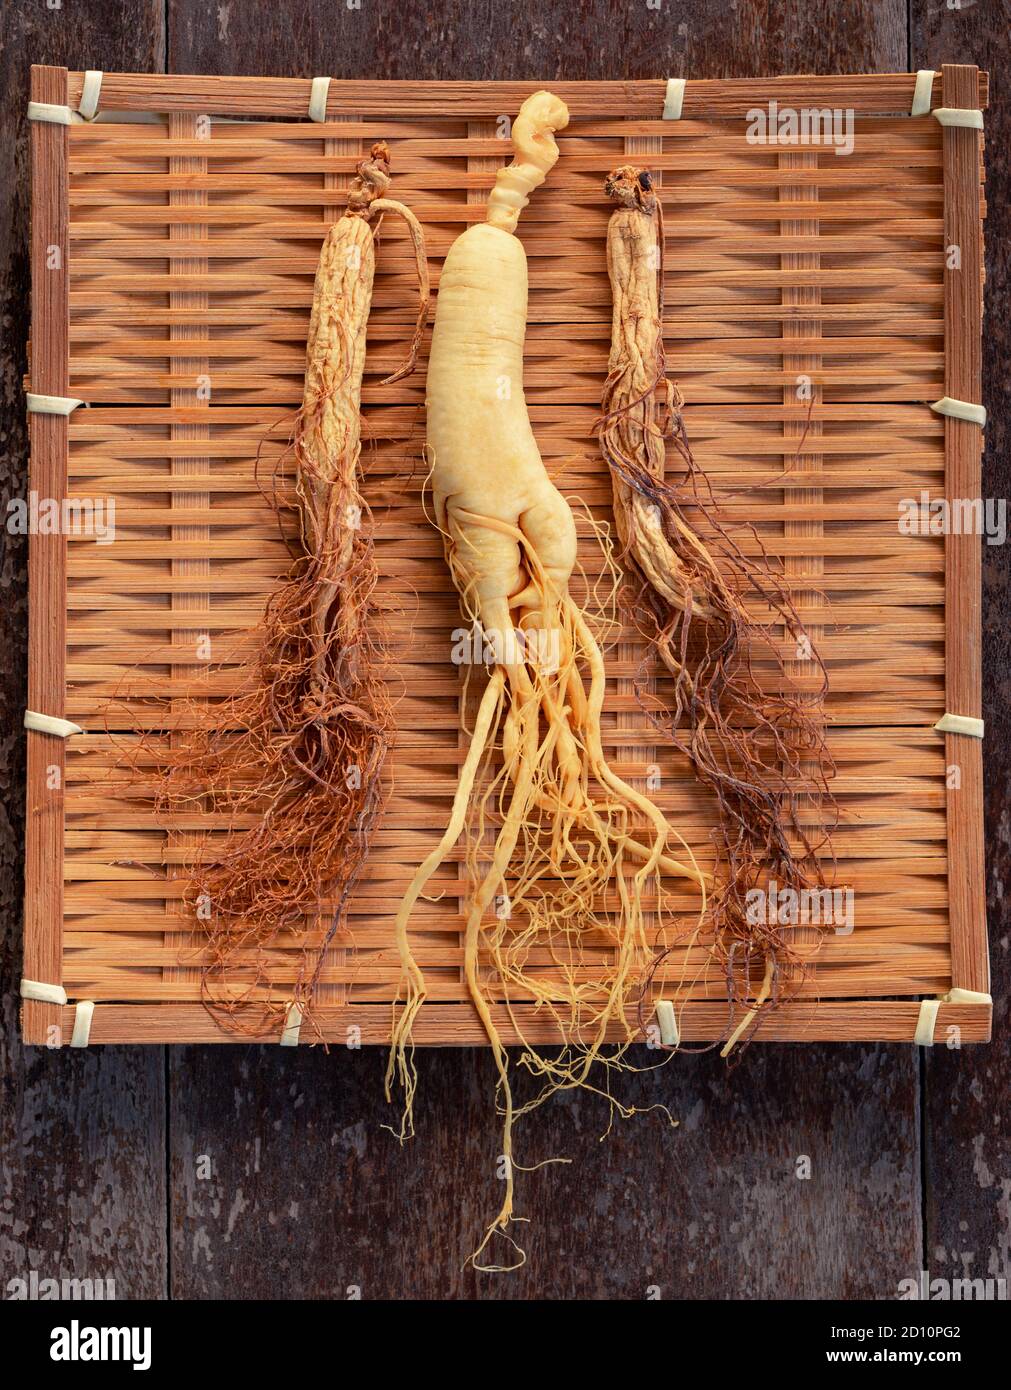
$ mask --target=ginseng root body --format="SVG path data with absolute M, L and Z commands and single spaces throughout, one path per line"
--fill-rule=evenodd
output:
M 411 911 L 425 884 L 465 830 L 471 885 L 464 932 L 466 982 L 491 1044 L 499 1072 L 508 1171 L 503 1205 L 480 1249 L 512 1218 L 512 1095 L 503 1027 L 524 1044 L 523 1064 L 544 1083 L 532 1106 L 559 1088 L 584 1084 L 609 1038 L 627 1045 L 635 1028 L 626 1008 L 631 988 L 652 957 L 641 905 L 646 879 L 659 870 L 703 887 L 705 880 L 688 851 L 671 853 L 673 833 L 655 806 L 616 775 L 602 753 L 600 716 L 604 697 L 604 663 L 592 626 L 568 589 L 576 562 L 576 528 L 571 507 L 547 475 L 530 423 L 521 381 L 527 308 L 527 257 L 513 230 L 530 191 L 541 183 L 559 155 L 553 133 L 567 125 L 567 110 L 554 96 L 542 91 L 525 102 L 513 125 L 514 162 L 499 174 L 485 221 L 461 234 L 448 253 L 441 276 L 427 385 L 428 437 L 434 516 L 464 609 L 495 654 L 443 840 L 419 869 L 396 919 L 405 981 L 387 1084 L 399 1077 L 408 1098 L 407 1130 L 415 1080 L 409 1053 L 411 1026 L 427 990 L 408 937 Z M 543 1056 L 524 1034 L 533 1004 L 570 1044 L 560 1057 Z
M 730 526 L 695 461 L 683 423 L 681 395 L 667 376 L 663 336 L 663 230 L 661 206 L 647 171 L 624 165 L 608 176 L 604 190 L 616 205 L 609 222 L 607 248 L 613 300 L 612 339 L 599 439 L 612 479 L 615 518 L 629 587 L 627 607 L 673 681 L 672 697 L 665 704 L 639 686 L 643 704 L 655 724 L 687 755 L 700 781 L 714 792 L 721 815 L 716 835 L 721 881 L 709 900 L 709 925 L 716 967 L 727 980 L 733 1004 L 755 999 L 724 1045 L 725 1053 L 755 1025 L 763 1005 L 774 1003 L 788 976 L 799 972 L 790 929 L 749 910 L 749 892 L 767 878 L 794 892 L 823 881 L 810 807 L 830 812 L 829 780 L 833 771 L 819 710 L 826 670 L 803 629 L 784 576 L 776 572 L 753 526 Z M 807 668 L 820 686 L 809 693 L 791 692 L 775 628 L 781 627 L 793 650 L 809 653 Z M 760 664 L 777 671 L 780 691 L 763 689 L 755 673 Z M 667 444 L 675 449 L 675 472 L 667 478 Z M 746 530 L 757 556 L 740 543 Z
M 383 770 L 395 726 L 384 679 L 383 615 L 376 602 L 377 573 L 370 512 L 362 491 L 360 402 L 375 265 L 375 230 L 385 213 L 403 217 L 412 238 L 421 288 L 419 313 L 407 362 L 391 381 L 413 367 L 427 311 L 428 281 L 421 228 L 409 210 L 383 196 L 390 182 L 388 148 L 380 142 L 359 166 L 344 215 L 330 229 L 321 248 L 308 335 L 304 394 L 294 433 L 294 503 L 298 526 L 297 555 L 283 585 L 268 600 L 255 641 L 255 657 L 240 673 L 237 692 L 222 700 L 201 702 L 188 711 L 191 726 L 173 737 L 163 765 L 156 804 L 167 815 L 210 808 L 233 831 L 223 837 L 206 837 L 197 850 L 187 896 L 205 946 L 202 988 L 208 1006 L 227 1027 L 254 1035 L 279 1028 L 290 1005 L 297 1004 L 311 1028 L 311 1009 L 327 946 L 345 922 L 347 905 L 368 853 L 370 835 L 383 803 Z M 285 934 L 305 942 L 302 971 L 290 987 L 270 986 L 267 950 Z

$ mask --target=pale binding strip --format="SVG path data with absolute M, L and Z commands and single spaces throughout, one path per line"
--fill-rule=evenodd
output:
M 61 985 L 35 981 L 22 978 L 20 986 L 20 994 L 22 999 L 59 1005 L 66 1005 L 68 1001 L 65 988 Z
M 674 1007 L 671 1001 L 661 999 L 656 1002 L 656 1016 L 660 1031 L 660 1041 L 666 1047 L 677 1047 L 680 1041 L 678 1024 Z
M 302 1021 L 302 1006 L 296 1003 L 292 1003 L 286 1012 L 284 1029 L 280 1041 L 281 1046 L 293 1047 L 298 1046 L 300 1029 Z
M 932 91 L 935 74 L 934 70 L 919 70 L 916 75 L 915 83 L 910 115 L 915 117 L 930 114 Z
M 66 105 L 29 101 L 27 110 L 28 120 L 68 125 L 76 120 L 83 120 Z
M 28 392 L 26 395 L 27 409 L 29 413 L 35 413 L 64 416 L 69 416 L 77 408 L 85 403 L 81 399 L 47 395 Z
M 74 735 L 84 734 L 85 730 L 76 724 L 60 717 L 46 715 L 26 709 L 24 716 L 24 727 L 28 730 L 51 735 L 65 739 Z
M 934 110 L 932 114 L 943 127 L 963 127 L 984 130 L 983 113 L 981 109 L 965 108 L 948 108 L 942 107 Z
M 81 116 L 87 121 L 93 120 L 97 113 L 99 104 L 103 73 L 98 70 L 87 70 L 84 75 L 79 110 Z
M 686 79 L 670 78 L 667 83 L 663 113 L 663 120 L 681 120 Z
M 937 732 L 961 734 L 980 739 L 984 737 L 984 720 L 976 717 L 959 715 L 946 712 L 933 726 Z
M 954 987 L 945 994 L 934 998 L 921 1000 L 920 1009 L 913 1041 L 917 1046 L 931 1046 L 934 1041 L 934 1033 L 937 1015 L 941 1004 L 981 1004 L 992 1005 L 991 994 Z
M 328 94 L 331 81 L 331 77 L 314 77 L 312 81 L 308 114 L 310 120 L 317 122 L 325 122 Z
M 73 1029 L 69 1047 L 74 1048 L 86 1048 L 89 1044 L 90 1034 L 95 1005 L 93 1001 L 87 1000 L 77 1001 L 75 1009 Z
M 934 402 L 929 406 L 933 411 L 946 417 L 967 421 L 985 427 L 987 417 L 985 406 L 945 396 Z
M 81 114 L 64 105 L 29 101 L 27 110 L 28 120 L 67 125 L 75 125 L 88 123 Z M 97 113 L 92 119 L 97 123 L 133 123 L 166 124 L 166 118 L 157 112 L 116 110 L 109 110 Z
M 151 111 L 107 109 L 97 114 L 94 119 L 96 123 L 125 124 L 147 124 L 168 125 L 168 114 Z

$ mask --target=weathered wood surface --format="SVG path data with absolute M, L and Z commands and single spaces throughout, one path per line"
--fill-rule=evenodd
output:
M 4 955 L 3 1239 L 5 1280 L 25 1268 L 116 1276 L 120 1296 L 218 1297 L 345 1297 L 355 1287 L 367 1298 L 645 1297 L 653 1285 L 663 1298 L 894 1297 L 899 1280 L 917 1271 L 935 1246 L 1007 1263 L 1007 1161 L 993 1113 L 1008 1082 L 998 1006 L 994 1048 L 931 1056 L 924 1116 L 918 1098 L 921 1060 L 910 1047 L 753 1047 L 732 1072 L 709 1053 L 622 1084 L 622 1098 L 643 1108 L 662 1100 L 681 1123 L 672 1131 L 657 1112 L 617 1123 L 604 1144 L 605 1103 L 570 1095 L 524 1121 L 519 1133 L 521 1162 L 564 1155 L 575 1162 L 521 1177 L 529 1264 L 516 1276 L 477 1276 L 460 1268 L 497 1196 L 492 1060 L 484 1052 L 443 1050 L 422 1056 L 417 1139 L 402 1151 L 384 1130 L 381 1053 L 233 1047 L 172 1049 L 167 1099 L 160 1090 L 162 1050 L 118 1049 L 81 1056 L 20 1051 L 10 990 L 19 973 L 12 925 Z M 189 72 L 396 77 L 586 78 L 903 70 L 909 63 L 905 0 L 863 0 L 854 4 L 675 3 L 545 3 L 521 9 L 485 0 L 434 6 L 364 0 L 360 11 L 326 0 L 169 0 L 167 35 L 159 31 L 162 6 L 93 2 L 55 13 L 23 2 L 0 53 L 6 91 L 22 90 L 30 61 L 157 71 Z M 1007 563 L 999 551 L 985 555 L 989 830 L 992 938 L 999 967 L 1007 916 L 997 886 L 1008 861 L 1006 699 L 1009 681 Z M 12 194 L 3 226 L 9 315 L 4 403 L 10 490 L 23 485 L 25 427 L 20 389 L 27 298 L 23 102 L 16 97 L 4 104 L 4 161 Z M 6 914 L 13 925 L 20 911 L 24 552 L 20 543 L 3 568 L 9 661 L 5 671 L 8 817 L 2 839 Z M 913 63 L 965 60 L 1001 71 L 1002 3 L 986 0 L 959 14 L 913 1 Z M 994 306 L 1007 270 L 991 261 L 990 318 L 985 373 L 992 415 L 985 466 L 992 495 L 1008 494 L 995 472 L 1002 445 L 997 361 L 1008 331 Z M 1007 159 L 999 166 L 1000 83 L 990 122 L 990 256 L 1001 237 Z M 921 1118 L 925 1120 L 930 1189 L 921 1190 Z M 168 1142 L 169 1191 L 161 1185 Z
M 26 539 L 2 531 L 0 622 L 3 757 L 0 766 L 4 815 L 0 827 L 0 974 L 4 986 L 0 1022 L 0 1298 L 10 1296 L 8 1281 L 38 1274 L 39 1278 L 114 1280 L 117 1297 L 160 1297 L 167 1287 L 164 1056 L 160 1049 L 120 1048 L 89 1052 L 23 1050 L 18 1030 L 16 988 L 21 975 L 22 864 L 24 849 L 25 736 L 21 724 L 26 692 Z M 0 19 L 0 186 L 5 192 L 0 230 L 0 272 L 3 303 L 3 376 L 0 469 L 3 500 L 26 494 L 27 428 L 21 381 L 25 371 L 29 315 L 29 135 L 26 114 L 31 63 L 139 68 L 162 66 L 164 50 L 160 0 L 87 0 L 55 10 L 35 3 L 4 5 Z
M 660 1112 L 619 1120 L 604 1143 L 608 1106 L 589 1096 L 564 1096 L 519 1126 L 517 1161 L 528 1165 L 559 1156 L 573 1161 L 519 1176 L 519 1213 L 531 1221 L 516 1231 L 529 1256 L 527 1266 L 513 1275 L 478 1275 L 461 1268 L 500 1199 L 494 1171 L 501 1137 L 490 1106 L 495 1066 L 484 1050 L 443 1050 L 422 1055 L 417 1137 L 403 1149 L 379 1126 L 388 1120 L 380 1098 L 383 1059 L 377 1051 L 278 1054 L 280 1049 L 175 1050 L 171 1067 L 173 1293 L 178 1297 L 344 1297 L 353 1285 L 367 1298 L 646 1298 L 654 1285 L 663 1299 L 893 1297 L 897 1280 L 918 1267 L 920 1249 L 916 1075 L 908 1047 L 795 1048 L 754 1048 L 731 1074 L 713 1053 L 615 1084 L 624 1100 L 639 1107 L 666 1104 L 681 1123 L 672 1130 Z
M 1011 1259 L 1011 1157 L 1008 1140 L 1011 1060 L 1008 1043 L 1008 995 L 1011 985 L 1008 885 L 1011 881 L 1011 814 L 1007 797 L 1011 781 L 1011 638 L 1008 621 L 1011 593 L 1007 546 L 983 546 L 983 638 L 984 794 L 988 913 L 994 1007 L 992 1045 L 960 1052 L 934 1048 L 926 1062 L 925 1115 L 925 1266 L 935 1278 L 1009 1278 Z M 983 343 L 983 401 L 989 408 L 982 473 L 982 497 L 1011 498 L 1011 463 L 1007 405 L 1008 355 L 1011 343 L 1007 312 L 1011 267 L 1008 247 L 1011 113 L 1006 94 L 1008 66 L 1011 61 L 1011 8 L 1004 2 L 958 8 L 916 3 L 910 41 L 913 67 L 968 61 L 999 75 L 1003 90 L 986 120 L 985 153 L 987 172 L 986 271 Z

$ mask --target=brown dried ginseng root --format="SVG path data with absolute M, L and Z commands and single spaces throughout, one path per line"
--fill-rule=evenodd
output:
M 803 812 L 816 802 L 831 808 L 829 785 L 834 769 L 824 737 L 819 709 L 827 686 L 826 668 L 806 637 L 783 576 L 775 571 L 753 527 L 746 528 L 758 545 L 758 558 L 746 554 L 692 455 L 681 413 L 683 398 L 666 374 L 663 334 L 663 229 L 661 208 L 648 172 L 627 166 L 614 170 L 604 187 L 617 206 L 608 223 L 607 258 L 613 296 L 612 343 L 598 437 L 611 474 L 616 524 L 631 590 L 628 607 L 674 681 L 671 704 L 657 702 L 638 684 L 639 698 L 654 724 L 689 759 L 699 780 L 715 792 L 721 811 L 717 842 L 719 880 L 710 897 L 708 912 L 713 951 L 726 977 L 730 1006 L 749 1004 L 743 1019 L 724 1044 L 724 1053 L 755 1031 L 760 1017 L 803 972 L 790 925 L 768 919 L 748 892 L 774 880 L 780 890 L 800 891 L 825 884 L 820 861 L 827 839 L 813 840 Z M 808 655 L 821 689 L 788 694 L 784 661 L 770 634 L 777 625 Z M 778 665 L 783 693 L 771 695 L 760 688 L 753 665 L 758 659 Z M 666 479 L 666 443 L 669 438 L 683 463 L 679 477 Z M 655 958 L 642 993 L 644 998 L 668 949 Z M 689 509 L 702 519 L 708 543 L 689 519 Z M 747 600 L 765 613 L 765 624 L 748 613 Z
M 253 1034 L 276 1028 L 292 1003 L 308 1018 L 328 944 L 341 926 L 383 802 L 383 770 L 395 726 L 384 680 L 385 633 L 375 598 L 377 572 L 370 511 L 361 490 L 360 400 L 375 264 L 375 235 L 385 213 L 401 216 L 411 233 L 420 287 L 420 306 L 407 361 L 386 381 L 393 382 L 413 370 L 427 315 L 429 288 L 423 232 L 411 211 L 384 196 L 390 181 L 388 147 L 378 142 L 349 187 L 346 211 L 324 238 L 316 277 L 307 346 L 304 396 L 294 429 L 295 499 L 301 545 L 283 586 L 268 599 L 257 635 L 258 651 L 234 695 L 186 710 L 193 727 L 175 736 L 161 766 L 156 808 L 162 814 L 211 809 L 234 828 L 223 840 L 206 836 L 196 852 L 186 899 L 204 939 L 202 990 L 205 1005 L 228 1029 Z M 266 955 L 285 933 L 305 939 L 300 976 L 282 1000 L 269 988 Z

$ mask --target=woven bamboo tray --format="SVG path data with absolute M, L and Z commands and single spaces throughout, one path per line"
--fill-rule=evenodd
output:
M 769 1015 L 758 1040 L 912 1040 L 922 996 L 989 988 L 983 882 L 981 743 L 932 729 L 943 712 L 980 715 L 980 537 L 899 535 L 900 498 L 980 496 L 980 428 L 930 412 L 939 396 L 979 401 L 983 207 L 979 132 L 910 116 L 912 74 L 689 82 L 680 121 L 662 121 L 665 82 L 551 84 L 572 111 L 558 166 L 521 221 L 532 281 L 525 385 L 540 449 L 561 486 L 606 519 L 610 491 L 593 438 L 610 331 L 602 177 L 619 162 L 645 163 L 661 180 L 666 220 L 666 342 L 696 453 L 730 515 L 751 518 L 782 565 L 830 673 L 826 718 L 838 772 L 837 881 L 854 889 L 855 930 L 827 936 L 796 997 Z M 255 478 L 281 454 L 300 395 L 307 319 L 318 249 L 356 162 L 375 138 L 391 142 L 395 192 L 426 224 L 434 284 L 451 239 L 476 219 L 508 147 L 497 132 L 537 83 L 332 82 L 324 125 L 307 120 L 310 81 L 105 74 L 98 122 L 33 125 L 33 391 L 86 401 L 71 417 L 31 414 L 31 489 L 40 497 L 116 500 L 116 538 L 32 536 L 29 709 L 77 721 L 86 736 L 28 735 L 25 978 L 64 985 L 68 1004 L 24 1003 L 24 1040 L 55 1045 L 70 1038 L 77 1000 L 95 1001 L 91 1042 L 231 1042 L 199 1003 L 199 950 L 180 907 L 187 855 L 213 818 L 197 813 L 163 825 L 131 793 L 118 750 L 139 732 L 174 727 L 173 701 L 224 693 L 232 675 L 197 659 L 200 638 L 235 660 L 287 558 L 275 518 Z M 461 672 L 449 659 L 460 610 L 421 506 L 424 370 L 391 388 L 376 384 L 402 356 L 414 308 L 409 249 L 398 229 L 383 227 L 369 340 L 363 431 L 385 591 L 402 605 L 394 636 L 400 731 L 389 803 L 347 933 L 328 953 L 317 1020 L 327 1040 L 386 1041 L 398 972 L 390 927 L 403 885 L 444 826 L 465 741 L 460 732 Z M 631 683 L 643 651 L 628 633 L 610 653 L 604 747 L 623 775 L 644 785 L 708 863 L 713 807 L 639 713 Z M 415 918 L 417 953 L 431 986 L 416 1038 L 431 1045 L 485 1042 L 461 979 L 462 870 L 455 860 Z M 856 113 L 855 149 L 752 144 L 745 113 L 771 100 L 793 108 L 844 108 Z M 729 1027 L 722 981 L 701 977 L 680 1017 L 683 1038 L 716 1039 Z M 934 78 L 932 106 L 986 107 L 986 78 L 971 67 L 948 67 Z M 78 108 L 84 74 L 35 67 L 33 99 Z M 956 1024 L 965 1042 L 989 1037 L 990 1007 L 942 1004 L 936 1033 Z M 272 997 L 289 998 L 301 944 L 287 939 L 273 955 Z M 805 375 L 815 392 L 810 424 L 796 385 Z M 527 1037 L 552 1040 L 548 1022 L 528 1018 Z M 961 270 L 946 273 L 944 247 L 960 247 Z

